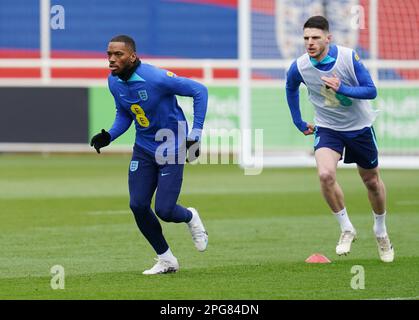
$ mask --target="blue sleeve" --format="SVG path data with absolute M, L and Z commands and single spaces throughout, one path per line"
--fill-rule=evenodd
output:
M 116 108 L 116 114 L 114 122 L 112 126 L 109 131 L 109 133 L 111 136 L 111 141 L 113 141 L 128 130 L 133 120 L 131 115 L 119 105 L 115 97 L 116 96 L 114 96 Z
M 299 88 L 300 84 L 304 82 L 302 77 L 298 70 L 297 65 L 295 60 L 290 67 L 287 73 L 286 88 L 286 95 L 288 104 L 294 124 L 301 132 L 307 130 L 307 123 L 302 120 L 300 109 L 299 98 Z
M 194 116 L 192 130 L 189 137 L 195 140 L 197 139 L 200 140 L 203 127 L 205 119 L 207 109 L 208 97 L 208 91 L 206 87 L 198 82 L 184 77 L 179 77 L 167 71 L 166 74 L 162 76 L 161 86 L 166 93 L 176 95 L 192 97 L 193 99 L 193 104 Z
M 377 95 L 377 91 L 372 79 L 368 71 L 365 67 L 360 61 L 359 56 L 353 50 L 352 58 L 355 72 L 359 85 L 359 86 L 354 87 L 341 84 L 337 92 L 344 95 L 348 97 L 359 99 L 374 99 Z

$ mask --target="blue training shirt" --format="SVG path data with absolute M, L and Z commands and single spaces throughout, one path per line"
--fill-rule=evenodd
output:
M 192 140 L 200 140 L 207 108 L 208 92 L 205 86 L 188 78 L 180 77 L 169 71 L 158 68 L 149 64 L 140 63 L 130 78 L 126 82 L 111 74 L 108 78 L 108 86 L 114 98 L 116 107 L 116 115 L 114 123 L 109 131 L 112 141 L 127 131 L 133 120 L 136 128 L 136 145 L 152 153 L 161 145 L 163 141 L 156 141 L 156 134 L 164 135 L 167 130 L 158 133 L 160 129 L 168 129 L 173 132 L 177 151 L 178 145 L 178 136 L 185 140 L 188 131 L 186 119 L 182 110 L 178 103 L 175 95 L 192 97 L 194 113 L 193 128 L 189 136 Z M 178 127 L 179 122 L 184 122 L 184 126 Z
M 348 97 L 359 99 L 374 99 L 377 94 L 376 88 L 368 71 L 357 57 L 354 50 L 352 57 L 355 72 L 359 85 L 356 87 L 346 86 L 342 82 L 337 92 Z M 307 123 L 302 120 L 299 101 L 299 87 L 304 81 L 298 69 L 296 60 L 291 65 L 287 73 L 286 88 L 286 93 L 288 105 L 290 109 L 293 121 L 296 127 L 302 132 L 307 129 Z M 329 48 L 328 54 L 320 63 L 313 59 L 310 59 L 316 68 L 323 71 L 327 71 L 332 69 L 336 61 L 338 50 L 336 45 L 331 45 Z

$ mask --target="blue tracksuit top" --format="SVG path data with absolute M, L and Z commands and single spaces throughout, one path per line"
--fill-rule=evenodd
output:
M 109 89 L 114 98 L 116 107 L 116 115 L 114 123 L 109 131 L 112 141 L 127 131 L 133 120 L 136 128 L 136 134 L 135 145 L 153 153 L 163 141 L 156 141 L 156 135 L 160 129 L 168 129 L 173 132 L 176 140 L 176 152 L 178 145 L 178 137 L 186 138 L 188 129 L 185 116 L 176 99 L 176 95 L 192 97 L 194 113 L 193 128 L 189 137 L 195 140 L 199 139 L 204 122 L 207 108 L 208 92 L 206 86 L 187 78 L 179 77 L 169 71 L 158 68 L 149 64 L 140 63 L 130 78 L 126 82 L 111 74 L 108 78 Z M 185 126 L 179 127 L 183 132 L 178 132 L 178 122 L 183 122 Z

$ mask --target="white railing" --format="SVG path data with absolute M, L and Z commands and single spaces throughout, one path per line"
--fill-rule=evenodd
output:
M 40 78 L 25 78 L 0 80 L 0 85 L 20 85 L 23 83 L 34 83 L 47 85 L 54 84 L 53 82 L 58 82 L 70 84 L 73 83 L 80 83 L 80 79 L 61 79 L 57 78 L 51 79 L 51 68 L 69 69 L 74 68 L 99 69 L 106 69 L 108 66 L 108 61 L 105 59 L 32 59 L 0 59 L 0 68 L 42 68 L 43 72 Z M 238 60 L 228 59 L 221 60 L 207 59 L 147 59 L 143 61 L 160 67 L 169 68 L 202 69 L 203 73 L 201 80 L 206 83 L 212 83 L 215 81 L 214 72 L 215 69 L 238 69 L 239 65 Z M 99 79 L 82 79 L 82 83 L 88 84 L 97 82 Z M 33 79 L 32 81 L 28 80 Z
M 10 78 L 0 79 L 0 86 L 49 85 L 79 85 L 86 86 L 98 84 L 106 85 L 106 79 L 83 79 L 61 78 L 52 78 L 51 73 L 51 68 L 60 69 L 69 69 L 73 68 L 88 69 L 106 69 L 108 65 L 107 59 L 0 59 L 0 68 L 41 68 L 42 72 L 40 78 Z M 198 69 L 202 70 L 203 76 L 200 80 L 207 84 L 217 84 L 230 83 L 238 78 L 232 78 L 225 81 L 218 79 L 214 76 L 214 70 L 219 69 L 234 69 L 239 70 L 240 66 L 239 60 L 234 59 L 145 59 L 144 62 L 153 64 L 160 67 L 167 68 L 194 69 Z M 371 70 L 389 69 L 408 70 L 419 70 L 419 60 L 364 60 L 365 65 Z M 253 59 L 248 62 L 252 69 L 281 69 L 286 70 L 292 62 L 292 60 L 258 59 Z M 375 79 L 376 83 L 382 85 L 393 83 L 410 85 L 419 86 L 419 80 L 413 80 L 409 81 L 401 80 L 380 80 Z M 254 80 L 255 83 L 262 82 L 271 82 L 268 80 Z

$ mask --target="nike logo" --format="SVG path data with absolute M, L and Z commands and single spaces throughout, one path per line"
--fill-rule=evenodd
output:
M 122 97 L 126 96 L 124 95 L 126 94 L 121 94 L 120 92 L 119 96 Z
M 161 173 L 161 176 L 166 176 L 170 174 L 171 173 Z
M 373 160 L 372 159 L 371 164 L 374 164 L 377 160 L 377 158 Z

